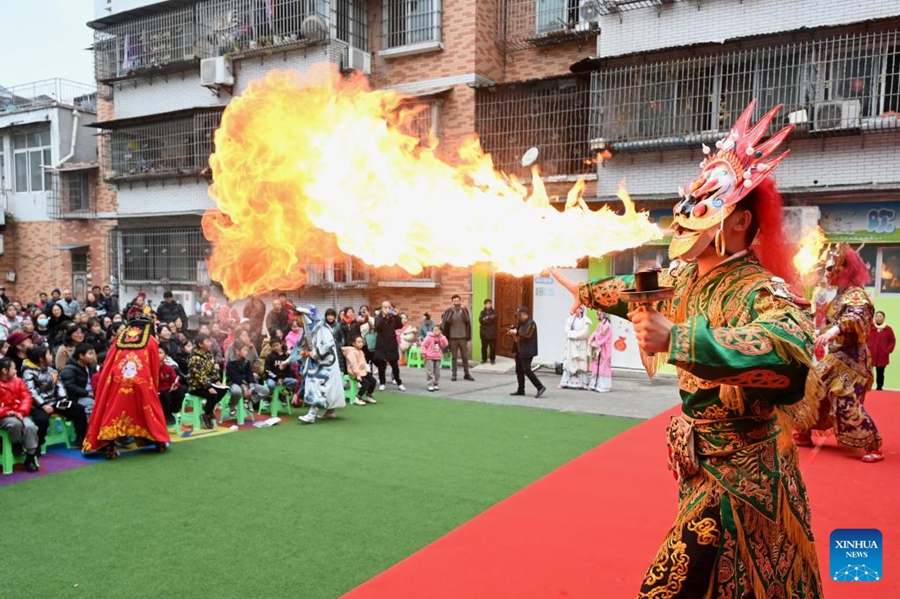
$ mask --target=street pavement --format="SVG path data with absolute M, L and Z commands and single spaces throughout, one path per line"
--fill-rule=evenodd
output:
M 428 393 L 425 381 L 425 370 L 401 367 L 401 376 L 408 393 L 452 399 L 515 406 L 521 406 L 562 411 L 647 419 L 662 413 L 680 402 L 676 377 L 672 375 L 658 375 L 651 381 L 644 372 L 624 370 L 613 370 L 612 392 L 602 394 L 588 391 L 557 389 L 559 378 L 550 368 L 542 367 L 535 372 L 547 388 L 547 392 L 539 399 L 535 399 L 535 390 L 526 379 L 526 396 L 509 396 L 517 388 L 513 361 L 507 358 L 499 358 L 495 366 L 477 364 L 470 369 L 475 381 L 464 381 L 461 364 L 456 382 L 451 382 L 449 369 L 443 369 L 439 392 Z M 396 392 L 398 388 L 388 383 L 386 391 Z

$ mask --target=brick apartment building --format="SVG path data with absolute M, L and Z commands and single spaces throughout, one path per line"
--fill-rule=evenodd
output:
M 536 18 L 549 34 L 574 14 L 566 2 L 509 2 L 462 0 L 268 0 L 214 0 L 184 1 L 96 0 L 95 44 L 102 179 L 117 190 L 118 224 L 112 235 L 112 263 L 119 274 L 120 294 L 127 298 L 142 289 L 155 301 L 170 287 L 189 309 L 200 288 L 210 282 L 203 266 L 209 250 L 200 229 L 201 214 L 213 205 L 207 194 L 210 175 L 205 161 L 212 149 L 212 134 L 228 101 L 268 70 L 290 68 L 305 72 L 313 63 L 326 61 L 368 73 L 373 87 L 398 89 L 429 105 L 414 126 L 433 130 L 444 144 L 452 144 L 478 129 L 479 111 L 487 111 L 481 120 L 488 123 L 497 98 L 510 99 L 525 118 L 505 119 L 493 130 L 497 139 L 523 127 L 539 136 L 563 124 L 573 129 L 582 125 L 554 120 L 561 88 L 565 106 L 588 100 L 589 77 L 570 78 L 568 66 L 594 53 L 596 30 L 557 34 L 561 43 L 530 45 Z M 418 320 L 423 311 L 439 315 L 456 292 L 471 302 L 475 293 L 474 269 L 433 268 L 415 277 L 390 269 L 371 269 L 350 258 L 340 263 L 309 265 L 309 285 L 288 295 L 320 306 L 375 304 L 386 298 Z M 590 156 L 586 131 L 577 131 L 585 143 L 571 156 L 571 130 L 565 140 L 545 144 L 543 165 L 564 181 L 579 173 L 597 179 L 581 160 Z M 228 85 L 201 80 L 201 63 L 220 56 Z M 534 141 L 525 134 L 518 143 L 505 149 L 503 166 L 512 166 Z M 544 85 L 505 86 L 509 82 L 560 77 Z M 520 29 L 530 22 L 531 34 L 507 27 L 506 18 L 515 19 Z M 535 99 L 543 122 L 524 107 Z M 577 172 L 565 172 L 556 162 L 578 165 Z M 518 288 L 509 300 L 510 305 L 521 303 Z
M 865 242 L 864 256 L 872 265 L 879 297 L 889 307 L 900 263 L 900 238 L 893 221 L 900 208 L 900 175 L 894 165 L 900 103 L 900 9 L 893 0 L 795 0 L 245 0 L 96 0 L 95 47 L 103 179 L 118 190 L 118 204 L 113 263 L 126 296 L 142 288 L 155 298 L 167 287 L 183 290 L 186 299 L 208 281 L 203 266 L 208 250 L 200 232 L 200 215 L 212 204 L 206 192 L 211 135 L 227 102 L 270 68 L 305 69 L 321 60 L 368 73 L 373 87 L 398 89 L 429 105 L 418 122 L 450 146 L 475 130 L 498 167 L 530 181 L 519 160 L 528 147 L 540 148 L 539 164 L 548 189 L 561 196 L 579 176 L 588 182 L 586 197 L 597 204 L 611 201 L 623 176 L 634 199 L 664 225 L 676 187 L 695 172 L 702 144 L 718 140 L 752 97 L 759 99 L 758 112 L 784 102 L 780 125 L 792 122 L 798 127 L 789 144 L 794 155 L 779 168 L 778 181 L 788 201 L 823 226 L 831 238 Z M 476 312 L 485 297 L 494 297 L 504 325 L 517 304 L 541 305 L 538 280 L 508 278 L 481 265 L 470 269 L 435 268 L 417 277 L 368 268 L 349 258 L 338 264 L 310 265 L 310 285 L 295 294 L 316 305 L 376 304 L 387 296 L 405 311 L 439 313 L 454 292 L 468 298 Z M 665 263 L 665 241 L 582 265 L 591 274 L 627 272 L 646 260 Z M 221 68 L 202 81 L 201 66 L 219 57 Z M 600 166 L 590 160 L 601 151 L 608 154 Z
M 96 131 L 89 126 L 96 120 L 95 86 L 57 79 L 0 88 L 0 187 L 2 242 L 0 250 L 0 280 L 7 290 L 7 295 L 25 302 L 37 300 L 39 292 L 70 288 L 81 299 L 92 285 L 108 283 L 112 273 L 108 260 L 108 233 L 115 225 L 114 196 L 99 179 Z

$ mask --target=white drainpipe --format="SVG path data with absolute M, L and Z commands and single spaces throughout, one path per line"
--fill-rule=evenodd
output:
M 79 115 L 78 111 L 73 111 L 73 119 L 72 138 L 70 152 L 57 163 L 54 169 L 58 169 L 66 162 L 74 156 L 76 147 L 77 135 L 79 119 Z

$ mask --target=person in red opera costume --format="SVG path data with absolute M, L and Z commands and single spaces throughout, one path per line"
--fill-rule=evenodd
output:
M 120 333 L 111 347 L 98 378 L 94 408 L 82 451 L 87 452 L 105 451 L 107 459 L 117 457 L 116 441 L 123 437 L 134 437 L 140 443 L 155 444 L 157 451 L 163 452 L 170 439 L 166 426 L 165 418 L 158 396 L 159 362 L 158 343 L 153 334 L 153 322 L 139 318 L 130 322 Z

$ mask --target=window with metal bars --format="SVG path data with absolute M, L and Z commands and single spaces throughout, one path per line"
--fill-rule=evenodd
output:
M 72 170 L 58 170 L 53 172 L 53 191 L 48 202 L 48 210 L 50 218 L 89 218 L 95 216 L 96 211 L 93 190 L 97 169 L 95 168 Z
M 442 17 L 441 12 L 441 0 L 383 0 L 382 20 L 384 41 L 383 48 L 388 49 L 433 42 L 441 42 Z
M 132 180 L 186 176 L 209 176 L 208 160 L 213 151 L 214 132 L 220 124 L 222 112 L 217 110 L 202 112 L 168 121 L 139 124 L 109 131 L 104 134 L 104 180 L 111 181 Z
M 592 85 L 596 110 L 594 116 L 596 128 L 592 148 L 609 147 L 615 151 L 635 151 L 674 148 L 713 142 L 721 137 L 752 99 L 757 98 L 756 118 L 780 103 L 785 105 L 772 127 L 794 123 L 797 127 L 795 135 L 848 133 L 900 129 L 897 114 L 900 103 L 900 30 L 850 34 L 777 46 L 769 46 L 711 55 L 686 57 L 660 62 L 606 68 L 594 73 Z
M 124 283 L 153 283 L 158 284 L 175 283 L 202 284 L 207 280 L 206 261 L 209 255 L 210 247 L 200 227 L 159 229 L 154 228 L 140 229 L 122 229 L 114 232 L 113 255 L 118 262 L 120 281 Z
M 485 151 L 491 154 L 496 167 L 505 172 L 523 177 L 530 177 L 529 170 L 521 167 L 522 154 L 531 147 L 537 147 L 540 152 L 538 164 L 542 175 L 555 176 L 587 174 L 594 170 L 589 161 L 592 156 L 590 145 L 590 81 L 582 78 L 565 78 L 518 84 L 501 85 L 478 89 L 476 93 L 476 128 Z
M 443 101 L 439 99 L 424 101 L 414 101 L 409 106 L 403 108 L 411 111 L 411 115 L 405 120 L 403 129 L 408 134 L 418 138 L 423 145 L 430 146 L 432 141 L 438 141 L 441 137 L 441 125 L 440 120 Z

